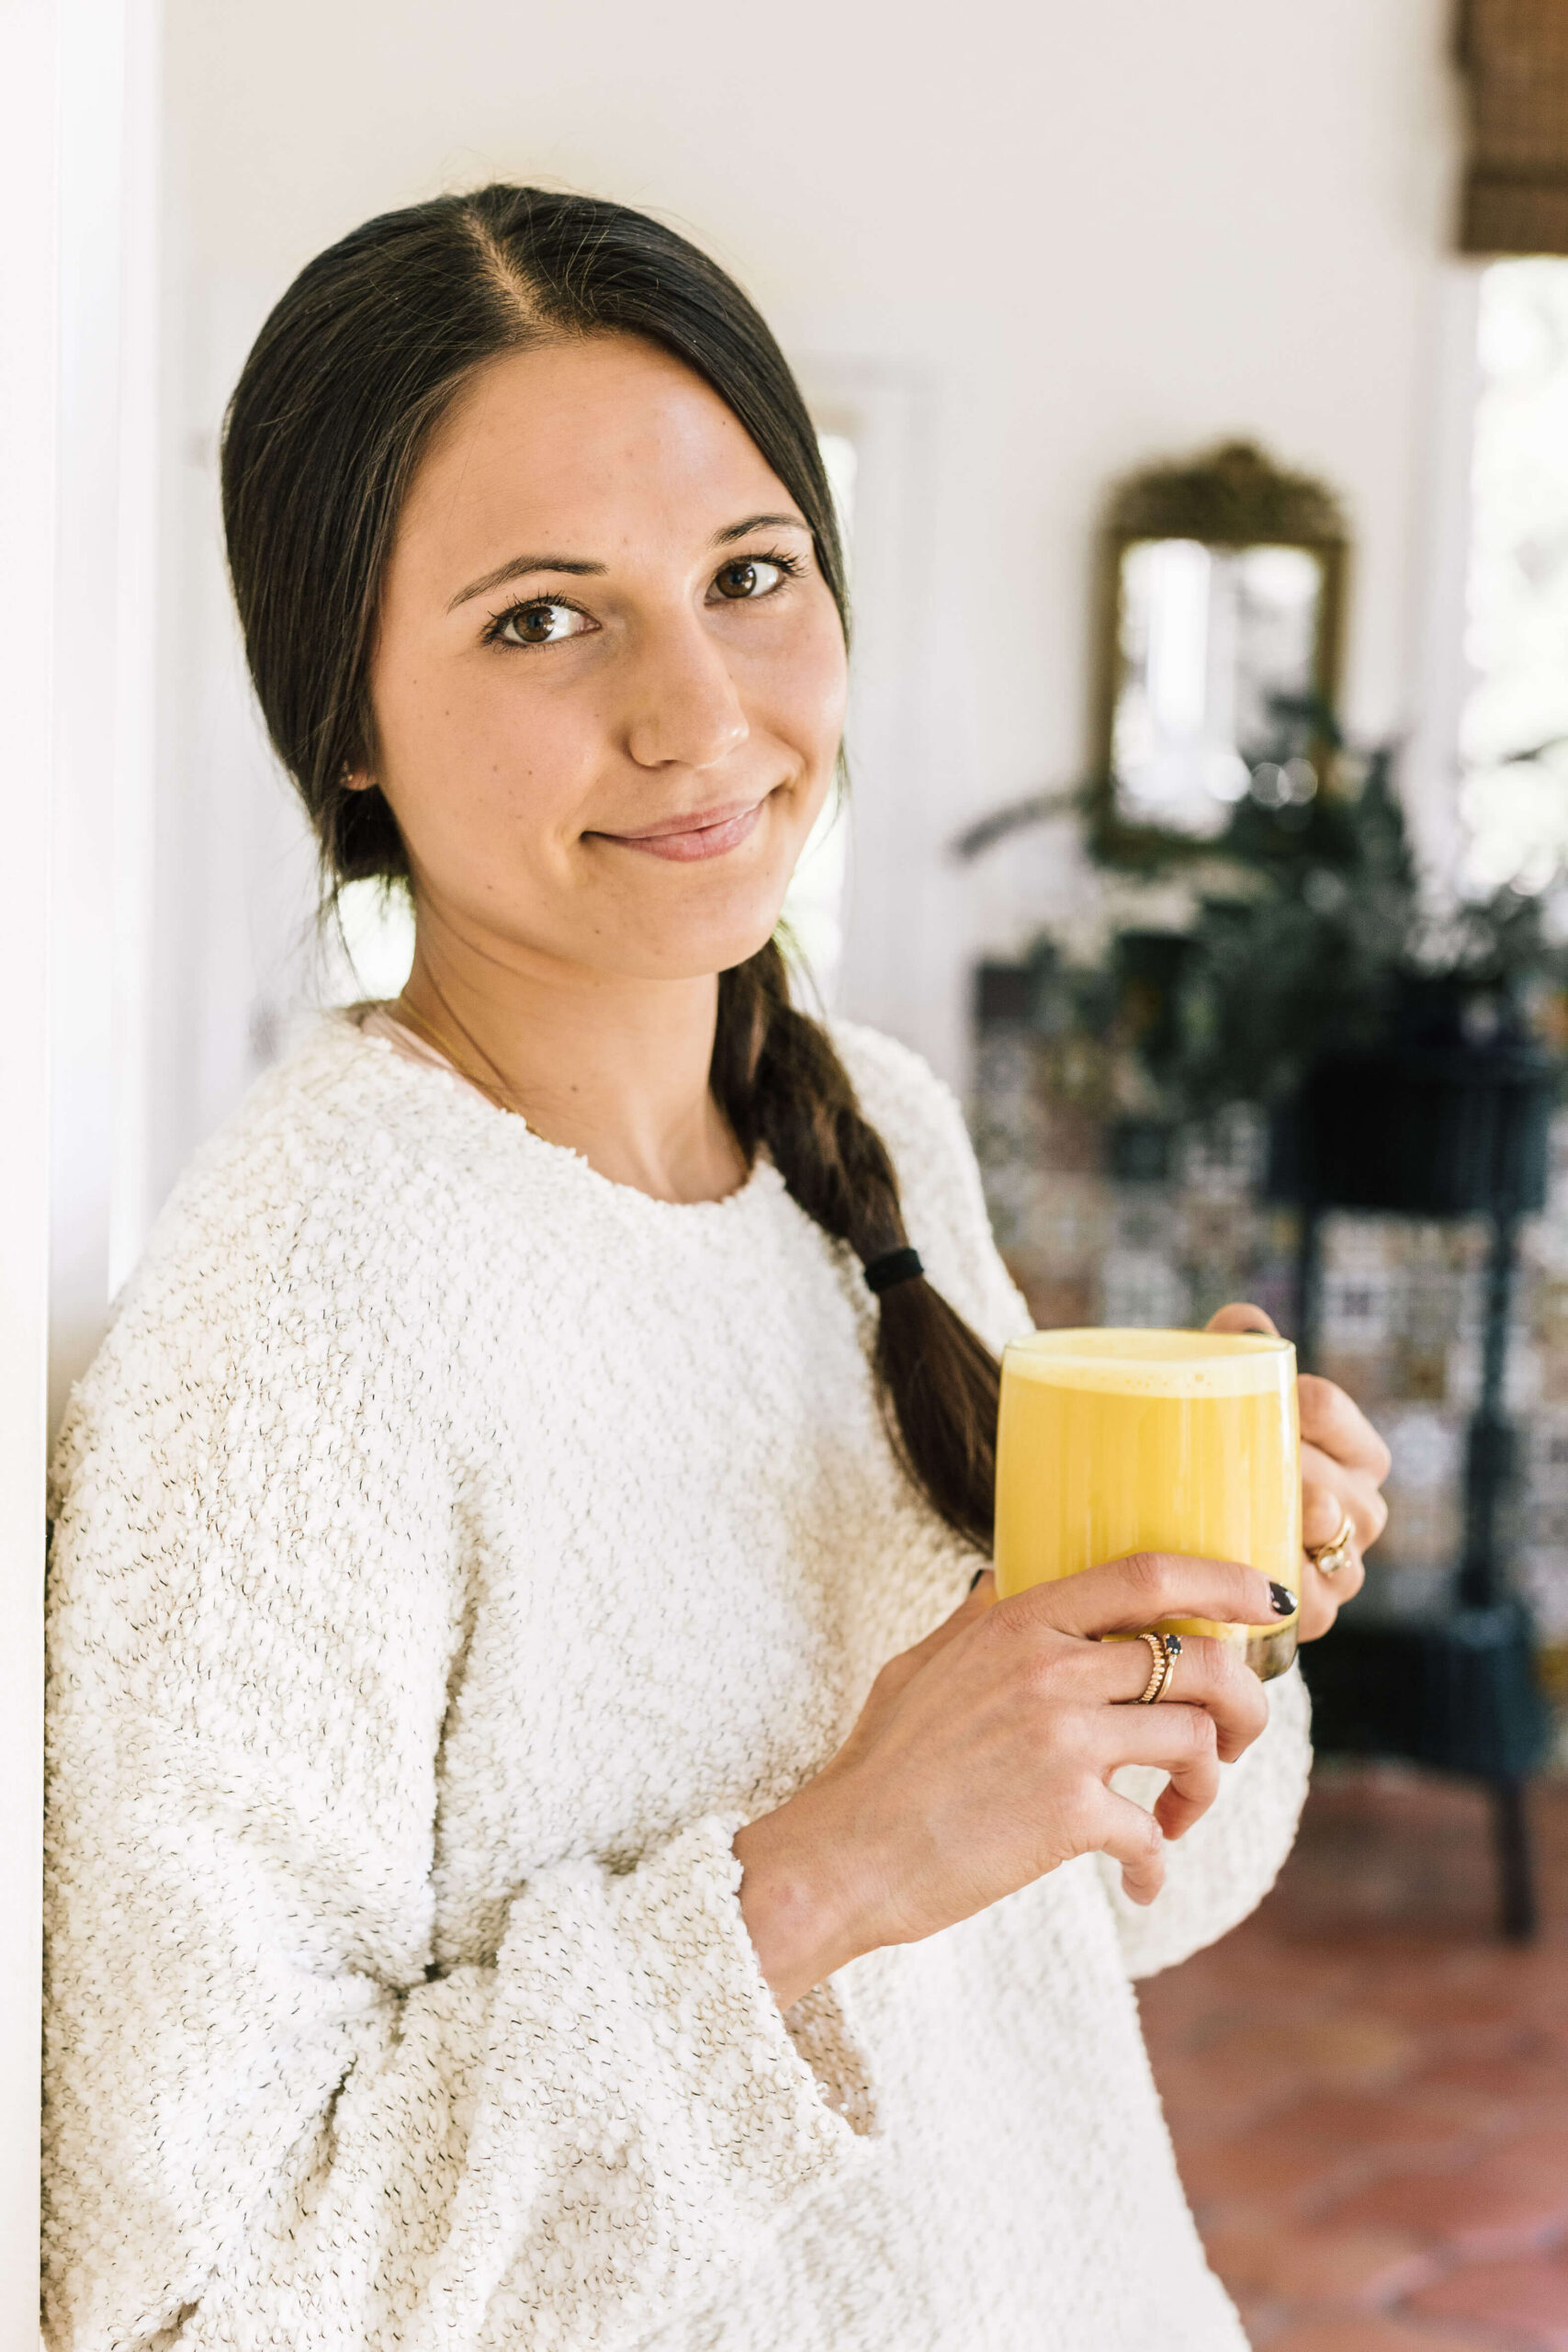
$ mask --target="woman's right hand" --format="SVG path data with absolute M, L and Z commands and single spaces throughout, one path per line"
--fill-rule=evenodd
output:
M 1136 1704 L 1150 1675 L 1149 1645 L 1100 1637 L 1138 1632 L 1165 1618 L 1194 1616 L 1258 1625 L 1279 1614 L 1268 1578 L 1237 1564 L 1157 1554 L 1132 1555 L 996 1602 L 991 1575 L 933 1634 L 882 1668 L 849 1738 L 826 1768 L 782 1806 L 739 1831 L 733 1845 L 743 1869 L 740 1905 L 763 1972 L 782 2008 L 855 1956 L 883 1945 L 918 1940 L 981 1910 L 1079 1854 L 1103 1850 L 1120 1862 L 1128 1896 L 1147 1905 L 1164 1882 L 1164 1840 L 1181 1836 L 1214 1800 L 1221 1763 L 1235 1758 L 1269 1719 L 1264 1689 L 1236 1649 L 1212 1638 L 1183 1637 L 1168 1699 L 1156 1705 Z M 1155 1765 L 1171 1776 L 1152 1814 L 1110 1789 L 1110 1776 L 1125 1764 Z

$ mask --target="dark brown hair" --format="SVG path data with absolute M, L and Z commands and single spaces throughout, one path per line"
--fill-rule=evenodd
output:
M 405 878 L 408 862 L 391 810 L 378 789 L 350 790 L 345 777 L 374 763 L 368 675 L 381 585 L 404 495 L 433 432 L 478 368 L 537 341 L 600 333 L 636 334 L 664 348 L 705 379 L 736 415 L 812 529 L 818 561 L 848 630 L 843 562 L 833 506 L 815 432 L 797 386 L 766 324 L 734 283 L 690 243 L 649 217 L 608 202 L 502 185 L 382 215 L 351 233 L 307 266 L 268 317 L 243 370 L 225 424 L 221 484 L 229 560 L 254 683 L 273 743 L 309 809 L 330 887 L 366 877 Z M 907 1241 L 896 1174 L 825 1029 L 792 1003 L 785 961 L 776 940 L 720 978 L 712 1089 L 749 1160 L 764 1146 L 800 1206 L 864 1263 Z M 875 1364 L 891 1434 L 911 1476 L 944 1521 L 986 1549 L 992 1532 L 998 1370 L 994 1356 L 926 1280 L 891 1287 L 881 1299 Z

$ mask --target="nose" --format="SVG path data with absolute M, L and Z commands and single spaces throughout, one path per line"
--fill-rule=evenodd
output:
M 716 764 L 745 741 L 750 728 L 722 650 L 694 612 L 647 633 L 630 671 L 625 727 L 627 750 L 637 764 L 652 769 L 673 764 L 700 770 Z

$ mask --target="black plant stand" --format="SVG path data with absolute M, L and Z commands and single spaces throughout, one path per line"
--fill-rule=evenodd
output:
M 1315 1740 L 1325 1750 L 1403 1758 L 1483 1781 L 1492 1793 L 1502 1934 L 1520 1941 L 1536 1932 L 1537 1912 L 1528 1818 L 1528 1788 L 1549 1734 L 1528 1612 L 1509 1586 L 1509 1525 L 1517 1476 L 1517 1434 L 1505 1408 L 1506 1354 L 1520 1216 L 1545 1204 L 1546 1135 L 1556 1075 L 1545 1057 L 1516 1038 L 1469 1046 L 1428 1001 L 1426 1028 L 1395 1053 L 1325 1060 L 1274 1129 L 1271 1190 L 1301 1205 L 1297 1344 L 1304 1365 L 1314 1361 L 1319 1319 L 1321 1216 L 1331 1208 L 1382 1210 L 1418 1217 L 1485 1216 L 1491 1226 L 1481 1385 L 1466 1448 L 1464 1541 L 1451 1607 L 1417 1617 L 1345 1621 L 1329 1640 L 1303 1651 L 1303 1670 L 1314 1696 Z

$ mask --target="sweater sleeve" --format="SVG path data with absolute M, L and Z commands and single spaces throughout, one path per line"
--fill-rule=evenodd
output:
M 168 1295 L 122 1317 L 67 1430 L 51 1574 L 47 2212 L 48 2340 L 56 2352 L 239 2352 L 616 2346 L 672 2312 L 772 2227 L 805 2190 L 859 2163 L 863 2143 L 830 2105 L 768 1994 L 739 1913 L 732 1821 L 695 1818 L 628 1868 L 564 1858 L 514 1888 L 493 1965 L 434 1966 L 432 1892 L 441 1731 L 464 1623 L 455 1512 L 418 1501 L 438 1481 L 399 1474 L 439 1442 L 409 1335 L 385 1327 L 368 1348 L 335 1332 L 313 1308 L 310 1269 L 293 1268 L 273 1312 L 235 1297 L 221 1264 L 208 1264 L 218 1318 Z
M 1268 1683 L 1269 1723 L 1252 1747 L 1224 1770 L 1216 1802 L 1183 1838 L 1166 1846 L 1166 1883 L 1151 1905 L 1134 1905 L 1122 1892 L 1120 1868 L 1106 1855 L 1096 1857 L 1115 1914 L 1128 1973 L 1135 1978 L 1158 1973 L 1217 1939 L 1249 1915 L 1271 1886 L 1293 1843 L 1311 1767 L 1310 1700 L 1298 1667 Z M 1128 1767 L 1113 1777 L 1117 1792 L 1152 1808 L 1167 1775 L 1145 1767 Z

